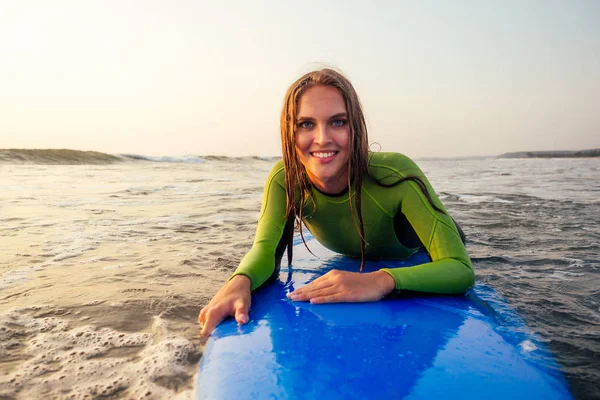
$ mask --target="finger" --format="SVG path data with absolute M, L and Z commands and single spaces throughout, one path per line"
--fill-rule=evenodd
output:
M 290 299 L 297 301 L 308 301 L 312 299 L 312 298 L 331 295 L 335 293 L 339 293 L 340 288 L 334 285 L 330 285 L 330 286 L 319 288 L 302 293 L 298 294 L 291 294 Z
M 198 321 L 203 325 L 206 318 L 207 308 L 208 307 L 203 307 L 205 308 L 202 308 L 199 314 Z
M 334 293 L 336 294 L 325 295 L 314 297 L 310 299 L 310 303 L 313 304 L 317 304 L 332 303 L 345 302 L 344 295 L 340 293 Z
M 206 315 L 206 319 L 204 324 L 203 324 L 201 332 L 201 336 L 206 337 L 210 335 L 214 329 L 225 317 L 225 313 L 217 309 L 213 309 L 208 311 Z
M 324 280 L 316 280 L 311 282 L 303 287 L 295 290 L 294 292 L 290 293 L 290 296 L 299 295 L 305 295 L 315 291 L 327 288 L 333 286 L 334 282 L 326 279 Z
M 313 304 L 327 303 L 346 302 L 375 302 L 381 300 L 381 296 L 377 294 L 365 293 L 361 293 L 354 291 L 336 291 L 311 298 L 310 301 Z
M 249 309 L 249 305 L 242 301 L 238 301 L 236 304 L 234 313 L 236 322 L 239 324 L 245 324 L 247 323 L 249 319 L 248 315 Z

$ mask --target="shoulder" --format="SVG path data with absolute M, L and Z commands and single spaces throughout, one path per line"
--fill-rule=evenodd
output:
M 419 167 L 412 159 L 405 155 L 400 153 L 384 152 L 374 152 L 369 154 L 369 174 L 374 178 L 378 180 L 384 179 L 393 175 L 397 178 L 398 175 L 403 176 L 413 175 L 422 176 L 423 174 Z
M 279 173 L 284 173 L 284 164 L 282 159 L 281 159 L 275 163 L 272 168 L 270 174 L 273 175 Z
M 275 182 L 276 183 L 281 184 L 279 185 L 284 186 L 285 178 L 285 170 L 283 162 L 283 160 L 280 160 L 274 164 L 271 170 L 267 179 L 267 183 Z

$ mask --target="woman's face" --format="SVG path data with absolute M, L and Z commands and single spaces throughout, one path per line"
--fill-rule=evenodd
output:
M 348 181 L 348 161 L 350 154 L 350 131 L 348 123 L 348 116 L 344 100 L 340 92 L 333 87 L 316 85 L 306 90 L 299 100 L 296 124 L 296 149 L 300 160 L 306 169 L 310 181 L 320 190 L 327 193 L 339 193 L 346 188 Z

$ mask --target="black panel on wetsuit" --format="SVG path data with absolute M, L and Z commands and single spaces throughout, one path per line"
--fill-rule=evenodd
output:
M 410 248 L 423 248 L 425 247 L 414 230 L 412 226 L 406 218 L 405 215 L 398 211 L 394 218 L 394 230 L 397 238 L 400 243 L 404 246 Z M 452 219 L 457 228 L 462 241 L 464 244 L 466 241 L 466 237 L 462 229 L 453 217 Z

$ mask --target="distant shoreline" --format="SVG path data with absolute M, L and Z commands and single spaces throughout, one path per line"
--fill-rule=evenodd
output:
M 519 152 L 511 152 L 502 154 L 497 158 L 583 158 L 600 157 L 600 149 L 587 149 L 589 150 L 571 151 L 541 151 Z

